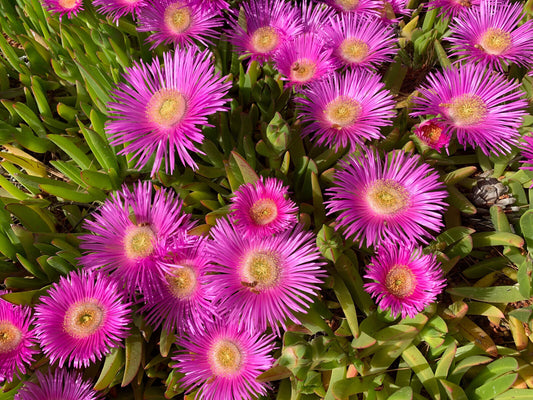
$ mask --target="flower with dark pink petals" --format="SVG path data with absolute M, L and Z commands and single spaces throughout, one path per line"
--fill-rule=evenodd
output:
M 83 379 L 81 374 L 58 368 L 53 373 L 51 372 L 44 374 L 39 371 L 34 372 L 38 382 L 26 381 L 20 390 L 15 396 L 15 400 L 54 400 L 58 399 L 65 400 L 95 400 L 99 397 L 97 393 L 93 388 L 93 384 Z
M 366 278 L 374 282 L 364 284 L 365 291 L 375 297 L 381 310 L 390 310 L 391 315 L 396 318 L 400 313 L 403 318 L 409 317 L 413 318 L 429 304 L 435 301 L 445 285 L 445 279 L 434 254 L 423 254 L 421 248 L 400 244 L 399 246 L 390 242 L 385 242 L 378 249 L 367 268 Z

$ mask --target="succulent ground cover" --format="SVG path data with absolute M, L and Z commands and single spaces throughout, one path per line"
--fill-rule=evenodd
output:
M 533 203 L 533 2 L 430 0 L 289 1 L 281 0 L 209 1 L 137 0 L 0 0 L 0 203 L 0 384 L 0 399 L 300 399 L 499 399 L 533 399 L 533 308 L 532 295 Z

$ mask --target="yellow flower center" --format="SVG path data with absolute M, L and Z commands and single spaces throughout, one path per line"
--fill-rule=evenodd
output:
M 0 354 L 4 354 L 9 353 L 14 350 L 18 347 L 22 340 L 22 334 L 21 330 L 9 321 L 0 321 Z
M 149 101 L 146 110 L 149 120 L 154 123 L 162 127 L 169 128 L 181 121 L 187 110 L 187 101 L 183 94 L 174 89 L 163 88 L 155 93 Z
M 173 269 L 171 273 L 166 274 L 165 277 L 169 289 L 172 294 L 175 298 L 182 299 L 188 299 L 195 290 L 197 286 L 197 278 L 195 270 L 191 267 L 180 263 L 181 265 Z
M 511 34 L 498 28 L 489 28 L 482 34 L 478 48 L 479 47 L 487 53 L 493 55 L 499 55 L 503 53 L 512 45 L 512 41 Z
M 209 358 L 212 371 L 216 376 L 232 376 L 240 371 L 243 361 L 243 355 L 237 343 L 234 342 L 228 339 L 222 339 L 215 343 L 209 352 Z
M 260 53 L 267 53 L 273 51 L 277 46 L 280 40 L 279 34 L 277 33 L 275 29 L 269 26 L 267 26 L 258 28 L 252 35 L 251 40 L 252 47 L 255 52 Z
M 155 234 L 149 226 L 136 226 L 129 229 L 124 238 L 124 246 L 126 255 L 130 259 L 138 259 L 147 257 L 151 255 L 154 249 L 154 244 Z
M 191 25 L 192 19 L 190 8 L 186 6 L 181 2 L 177 2 L 172 4 L 165 9 L 164 16 L 164 21 L 166 26 L 173 32 L 178 34 L 187 31 Z
M 355 9 L 358 5 L 359 4 L 359 0 L 335 0 L 335 4 L 343 10 L 346 11 L 351 11 Z
M 399 183 L 391 179 L 379 179 L 372 183 L 367 192 L 366 197 L 368 204 L 375 213 L 382 215 L 393 215 L 406 209 L 410 203 L 410 197 L 409 193 L 405 187 Z
M 416 278 L 411 270 L 408 266 L 404 265 L 394 265 L 386 275 L 385 280 L 385 286 L 388 292 L 392 294 L 398 298 L 404 298 L 409 296 L 413 294 L 416 288 L 417 283 Z
M 281 269 L 281 258 L 277 253 L 270 251 L 263 251 L 259 251 L 253 252 L 246 257 L 242 274 L 242 281 L 243 285 L 249 287 L 254 291 L 258 291 L 275 287 L 279 280 Z
M 469 126 L 477 124 L 482 121 L 483 121 L 487 113 L 487 107 L 485 102 L 477 95 L 466 94 L 454 98 L 450 104 L 444 104 L 444 106 L 449 108 L 448 110 L 449 116 L 457 126 Z
M 104 322 L 105 312 L 104 310 L 96 299 L 88 299 L 88 300 L 72 304 L 66 312 L 63 323 L 64 330 L 71 336 L 77 339 L 85 338 L 91 335 L 101 328 Z
M 363 41 L 356 38 L 346 38 L 341 44 L 339 48 L 341 57 L 346 61 L 350 63 L 359 63 L 363 61 L 367 57 L 369 53 L 369 47 L 367 43 Z
M 59 6 L 65 9 L 72 9 L 76 7 L 78 5 L 79 1 L 80 0 L 59 0 L 58 2 Z
M 324 111 L 326 119 L 331 123 L 332 128 L 340 129 L 350 125 L 356 122 L 361 112 L 361 105 L 356 100 L 346 96 L 340 96 L 327 104 Z
M 313 78 L 316 72 L 317 68 L 316 63 L 311 60 L 307 59 L 302 59 L 295 62 L 291 65 L 290 79 L 295 82 L 304 83 L 308 81 Z
M 270 223 L 276 219 L 278 215 L 278 210 L 275 202 L 271 199 L 267 198 L 263 198 L 258 200 L 251 205 L 249 213 L 250 217 L 255 224 L 262 226 L 266 225 Z

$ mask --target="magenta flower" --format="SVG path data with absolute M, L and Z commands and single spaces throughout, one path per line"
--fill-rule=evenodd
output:
M 69 371 L 62 369 L 56 369 L 54 373 L 49 372 L 45 375 L 38 371 L 34 372 L 37 379 L 37 383 L 26 381 L 20 390 L 15 396 L 15 400 L 54 400 L 58 399 L 65 400 L 95 400 L 98 398 L 97 393 L 93 390 L 91 382 L 85 381 L 79 373 Z
M 213 275 L 209 275 L 209 279 L 217 290 L 217 297 L 228 314 L 228 319 L 237 321 L 248 330 L 256 329 L 263 332 L 269 324 L 273 331 L 279 334 L 278 322 L 283 328 L 287 318 L 294 322 L 299 323 L 294 313 L 305 311 L 319 290 L 319 286 L 324 276 L 321 258 L 315 243 L 316 239 L 312 233 L 302 231 L 299 226 L 292 230 L 287 230 L 275 236 L 255 236 L 245 235 L 242 229 L 226 220 L 219 220 L 216 226 L 211 230 L 212 240 L 209 251 L 214 262 Z
M 148 0 L 93 0 L 93 6 L 98 7 L 97 11 L 105 15 L 110 17 L 113 21 L 118 23 L 118 19 L 123 16 L 130 13 L 135 20 L 142 8 L 148 4 Z
M 79 13 L 83 8 L 83 0 L 41 0 L 43 4 L 48 10 L 49 12 L 58 14 L 61 19 L 66 13 L 67 18 L 71 18 Z
M 392 58 L 397 52 L 395 35 L 393 29 L 374 16 L 362 15 L 351 13 L 338 15 L 330 21 L 330 27 L 324 32 L 329 39 L 329 46 L 333 49 L 333 54 L 336 59 L 338 67 L 346 66 L 347 67 L 372 69 L 392 60 Z
M 456 17 L 450 27 L 450 36 L 446 39 L 453 44 L 453 55 L 457 55 L 470 62 L 478 63 L 483 67 L 487 66 L 493 69 L 502 70 L 502 66 L 507 66 L 513 63 L 522 66 L 527 66 L 533 63 L 533 20 L 529 20 L 518 26 L 522 19 L 524 7 L 522 3 L 509 3 L 505 1 L 485 0 L 479 6 L 468 9 Z
M 452 17 L 458 16 L 466 10 L 471 8 L 478 7 L 481 1 L 479 0 L 431 0 L 426 4 L 429 10 L 440 8 L 439 16 Z
M 261 62 L 269 60 L 278 50 L 284 42 L 289 41 L 302 32 L 303 28 L 299 10 L 283 0 L 251 0 L 248 2 L 244 2 L 242 6 L 246 23 L 246 29 L 239 24 L 239 14 L 235 12 L 232 20 L 230 22 L 231 28 L 227 33 L 233 45 L 243 54 Z
M 87 221 L 83 226 L 91 233 L 80 236 L 81 242 L 80 247 L 89 252 L 80 259 L 81 263 L 90 268 L 100 268 L 125 284 L 129 295 L 133 297 L 137 288 L 145 293 L 159 274 L 159 255 L 164 253 L 168 239 L 181 232 L 186 232 L 194 226 L 189 215 L 182 212 L 182 203 L 172 192 L 161 189 L 156 192 L 152 201 L 152 182 L 139 182 L 131 192 L 126 186 L 107 200 L 94 215 L 94 221 Z
M 116 281 L 99 272 L 79 270 L 70 273 L 67 277 L 63 277 L 48 290 L 48 295 L 40 297 L 41 303 L 35 307 L 37 320 L 35 329 L 37 337 L 45 355 L 49 357 L 52 364 L 59 360 L 59 368 L 65 365 L 72 366 L 76 368 L 87 367 L 110 352 L 111 348 L 119 345 L 129 332 L 128 324 L 131 320 L 129 305 L 123 301 L 122 291 Z
M 360 241 L 360 245 L 377 245 L 386 241 L 413 242 L 420 240 L 426 244 L 426 237 L 433 237 L 430 231 L 438 231 L 443 227 L 442 216 L 446 205 L 443 201 L 448 195 L 443 184 L 438 181 L 439 177 L 436 171 L 428 165 L 421 162 L 420 156 L 398 151 L 387 154 L 383 160 L 375 151 L 366 149 L 358 157 L 349 156 L 346 162 L 341 162 L 342 169 L 335 173 L 333 182 L 334 187 L 328 190 L 332 196 L 326 203 L 330 215 L 339 212 L 338 227 L 343 228 L 346 235 Z
M 270 354 L 275 347 L 274 337 L 270 335 L 262 335 L 258 330 L 251 331 L 238 329 L 236 324 L 231 323 L 224 325 L 219 323 L 208 326 L 206 330 L 194 335 L 179 337 L 177 344 L 184 348 L 171 358 L 178 363 L 173 366 L 185 376 L 180 381 L 190 390 L 199 389 L 194 398 L 198 400 L 250 400 L 266 394 L 269 386 L 256 380 L 261 373 L 272 367 L 274 360 Z
M 329 24 L 331 19 L 335 13 L 335 9 L 324 3 L 317 3 L 312 0 L 301 0 L 301 15 L 303 28 L 302 33 L 312 33 L 322 40 L 323 36 L 323 32 Z
M 152 42 L 151 49 L 155 48 L 161 44 L 174 44 L 183 47 L 195 45 L 195 41 L 199 42 L 206 46 L 210 43 L 210 38 L 214 38 L 219 35 L 215 28 L 221 26 L 223 22 L 210 8 L 204 7 L 189 1 L 173 0 L 150 0 L 147 7 L 144 7 L 141 11 L 138 23 L 138 31 L 143 32 L 155 32 L 147 38 L 147 42 Z
M 435 301 L 445 285 L 441 270 L 434 254 L 422 254 L 422 248 L 402 245 L 398 246 L 389 242 L 384 242 L 378 249 L 376 255 L 371 259 L 371 263 L 367 268 L 365 278 L 375 281 L 364 285 L 365 290 L 375 298 L 379 304 L 380 309 L 385 310 L 389 309 L 392 316 L 397 317 L 400 313 L 403 318 L 409 317 L 413 318 L 429 304 Z
M 378 9 L 380 5 L 380 0 L 325 0 L 325 2 L 333 7 L 337 10 L 343 13 L 371 14 L 376 14 Z
M 307 97 L 295 99 L 301 104 L 300 111 L 304 121 L 310 123 L 303 130 L 303 135 L 310 135 L 320 145 L 334 146 L 335 148 L 348 147 L 353 150 L 367 139 L 382 138 L 380 127 L 390 125 L 389 119 L 394 116 L 394 101 L 389 91 L 385 90 L 379 76 L 364 70 L 347 71 L 345 75 L 334 74 L 312 84 L 301 92 Z
M 274 57 L 274 62 L 280 73 L 284 75 L 290 86 L 300 87 L 320 79 L 334 72 L 334 67 L 331 55 L 331 50 L 324 47 L 322 39 L 312 33 L 308 33 L 297 37 L 291 41 L 288 41 L 284 43 Z
M 216 309 L 212 302 L 215 292 L 207 284 L 206 274 L 211 271 L 211 260 L 207 253 L 207 239 L 200 237 L 191 237 L 187 240 L 178 238 L 174 240 L 167 246 L 165 258 L 159 264 L 161 269 L 159 278 L 151 289 L 152 293 L 144 298 L 146 305 L 139 310 L 147 315 L 146 320 L 156 328 L 162 324 L 164 329 L 168 332 L 197 332 L 203 330 L 205 325 L 216 315 Z
M 38 350 L 34 347 L 36 343 L 34 331 L 30 330 L 30 325 L 34 324 L 34 319 L 31 315 L 31 310 L 29 307 L 14 305 L 0 298 L 0 382 L 7 381 L 12 381 L 15 375 L 25 374 L 26 370 L 26 366 L 30 364 Z
M 441 72 L 430 73 L 428 77 L 428 84 L 418 89 L 421 96 L 413 99 L 415 104 L 411 116 L 425 116 L 429 115 L 438 116 L 445 126 L 444 134 L 456 134 L 458 140 L 465 148 L 468 144 L 475 148 L 478 147 L 487 155 L 491 152 L 503 154 L 511 150 L 511 145 L 516 145 L 519 137 L 518 129 L 521 125 L 527 104 L 527 100 L 521 99 L 522 93 L 518 90 L 519 82 L 510 82 L 502 75 L 471 64 L 457 68 L 448 68 Z
M 208 51 L 199 52 L 194 48 L 183 50 L 177 50 L 173 53 L 163 53 L 163 68 L 157 56 L 149 66 L 141 61 L 128 69 L 125 75 L 126 83 L 119 83 L 112 95 L 115 101 L 108 104 L 112 118 L 106 128 L 113 145 L 126 145 L 118 154 L 131 154 L 138 159 L 136 166 L 142 168 L 147 164 L 151 156 L 155 155 L 152 171 L 152 176 L 159 170 L 161 163 L 165 158 L 165 170 L 170 173 L 174 171 L 176 154 L 182 163 L 196 169 L 197 165 L 188 152 L 202 152 L 194 145 L 203 141 L 202 126 L 209 126 L 207 116 L 226 109 L 223 105 L 228 101 L 224 98 L 232 82 L 224 82 L 224 78 L 216 73 Z
M 451 139 L 450 133 L 446 131 L 446 126 L 441 122 L 437 119 L 429 119 L 415 126 L 414 132 L 419 139 L 427 146 L 438 151 L 440 151 L 443 147 L 447 147 Z
M 246 233 L 266 236 L 278 233 L 290 228 L 296 224 L 297 220 L 296 216 L 297 208 L 294 202 L 288 199 L 288 187 L 283 185 L 281 181 L 275 178 L 261 178 L 254 184 L 249 183 L 240 186 L 232 200 L 231 210 L 234 217 Z

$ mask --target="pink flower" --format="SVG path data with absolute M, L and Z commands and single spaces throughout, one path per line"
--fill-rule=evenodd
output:
M 226 311 L 230 320 L 238 321 L 239 326 L 243 326 L 249 330 L 255 329 L 263 331 L 270 325 L 273 331 L 279 334 L 278 322 L 283 328 L 287 318 L 298 324 L 295 313 L 305 311 L 319 290 L 319 286 L 324 276 L 321 257 L 316 246 L 316 238 L 311 232 L 303 232 L 299 226 L 292 230 L 287 230 L 275 236 L 255 236 L 245 235 L 242 229 L 226 220 L 219 220 L 216 226 L 211 230 L 212 240 L 209 250 L 215 265 L 213 269 L 214 274 L 209 275 L 210 282 L 217 288 L 217 300 L 221 303 L 222 311 Z
M 446 132 L 446 128 L 444 124 L 437 119 L 429 119 L 415 126 L 414 132 L 419 139 L 425 144 L 431 148 L 440 151 L 443 147 L 447 147 L 451 139 L 451 136 L 449 132 Z
M 338 67 L 362 68 L 373 69 L 381 65 L 385 62 L 391 61 L 393 56 L 397 53 L 395 34 L 390 26 L 385 24 L 375 16 L 361 15 L 350 13 L 338 15 L 330 21 L 330 26 L 326 29 L 325 34 L 329 41 L 328 45 L 332 50 Z
M 275 178 L 261 178 L 254 184 L 249 183 L 240 186 L 232 200 L 231 208 L 234 217 L 247 233 L 266 236 L 281 232 L 295 225 L 297 221 L 296 215 L 297 209 L 295 203 L 288 198 L 288 187 L 283 185 L 281 181 Z
M 159 273 L 158 263 L 161 254 L 165 254 L 167 241 L 176 234 L 190 230 L 195 225 L 190 220 L 190 216 L 182 212 L 182 203 L 172 192 L 162 189 L 158 190 L 152 200 L 153 191 L 151 182 L 139 182 L 131 192 L 126 186 L 107 200 L 94 215 L 94 221 L 87 221 L 83 227 L 91 232 L 80 237 L 81 241 L 80 247 L 89 252 L 80 259 L 82 264 L 90 268 L 99 268 L 125 284 L 130 297 L 134 297 L 136 289 L 147 292 Z
M 31 315 L 31 308 L 12 304 L 0 298 L 0 337 L 2 339 L 0 342 L 0 382 L 5 381 L 11 381 L 15 375 L 24 374 L 26 370 L 26 366 L 32 362 L 34 355 L 39 352 L 34 347 L 36 343 L 34 331 L 30 330 L 30 326 L 34 323 L 34 319 Z
M 331 55 L 331 50 L 325 48 L 322 39 L 312 33 L 297 36 L 294 40 L 285 42 L 281 47 L 274 58 L 275 64 L 279 71 L 285 78 L 291 86 L 300 87 L 320 79 L 334 72 L 334 67 Z
M 424 255 L 421 248 L 415 248 L 411 245 L 400 244 L 400 247 L 390 242 L 385 242 L 378 248 L 377 253 L 371 260 L 371 264 L 367 268 L 366 278 L 375 281 L 364 285 L 365 290 L 375 298 L 379 304 L 380 309 L 385 310 L 389 309 L 392 316 L 397 317 L 400 313 L 403 319 L 408 316 L 413 318 L 429 304 L 435 301 L 437 296 L 442 290 L 445 285 L 445 281 L 435 255 L 431 254 Z
M 227 33 L 233 45 L 245 56 L 251 56 L 252 60 L 256 60 L 262 62 L 271 59 L 279 49 L 284 42 L 289 41 L 302 32 L 303 28 L 299 10 L 283 0 L 251 0 L 242 4 L 244 18 L 246 22 L 245 29 L 239 23 L 239 14 L 235 13 L 232 20 L 230 22 L 231 28 Z
M 366 139 L 382 138 L 380 127 L 387 126 L 394 115 L 394 102 L 392 96 L 381 81 L 379 76 L 365 70 L 347 71 L 345 75 L 335 74 L 328 76 L 321 80 L 310 84 L 308 88 L 301 90 L 305 97 L 296 99 L 301 105 L 300 112 L 305 122 L 311 122 L 303 130 L 303 135 L 310 135 L 320 145 L 334 146 L 335 148 L 348 147 L 353 151 L 359 145 L 363 145 Z
M 492 151 L 496 154 L 504 154 L 510 151 L 512 145 L 516 145 L 520 136 L 518 129 L 521 125 L 527 104 L 527 100 L 521 98 L 523 93 L 518 90 L 520 83 L 508 81 L 504 75 L 490 71 L 472 64 L 468 64 L 457 68 L 449 68 L 442 71 L 428 74 L 428 84 L 419 88 L 420 96 L 413 99 L 414 104 L 412 116 L 437 116 L 445 127 L 443 134 L 447 135 L 456 134 L 459 143 L 465 147 L 469 144 L 474 148 L 478 147 L 488 156 Z
M 480 64 L 481 68 L 487 67 L 503 71 L 503 66 L 508 66 L 513 63 L 518 65 L 527 67 L 533 63 L 533 20 L 526 21 L 519 26 L 523 17 L 524 7 L 519 3 L 509 3 L 505 1 L 487 0 L 481 2 L 480 7 L 472 7 L 466 10 L 455 18 L 450 26 L 450 34 L 447 38 L 453 45 L 452 55 L 456 55 L 467 61 Z
M 332 188 L 328 190 L 332 197 L 325 203 L 330 215 L 339 212 L 337 219 L 339 228 L 343 228 L 346 235 L 360 241 L 360 245 L 372 246 L 388 241 L 408 242 L 425 241 L 425 237 L 433 237 L 431 231 L 437 232 L 443 227 L 442 216 L 446 205 L 443 201 L 448 195 L 435 170 L 428 165 L 420 162 L 420 156 L 398 151 L 387 154 L 383 160 L 375 151 L 366 149 L 358 156 L 349 156 L 346 161 L 341 162 L 341 169 L 335 173 Z
M 155 176 L 164 159 L 165 163 L 165 171 L 172 173 L 175 169 L 176 157 L 185 165 L 197 170 L 197 165 L 189 152 L 201 152 L 195 145 L 203 141 L 202 127 L 209 126 L 207 116 L 226 109 L 223 105 L 228 101 L 223 98 L 232 84 L 216 73 L 211 59 L 211 55 L 207 50 L 200 52 L 194 48 L 163 54 L 163 67 L 157 57 L 148 65 L 142 61 L 127 69 L 125 76 L 126 82 L 118 84 L 112 95 L 115 101 L 108 104 L 112 120 L 106 126 L 107 133 L 111 136 L 111 145 L 125 145 L 119 154 L 129 154 L 138 159 L 136 167 L 141 168 L 148 163 L 151 156 L 156 155 L 151 172 Z
M 214 14 L 211 9 L 189 1 L 175 0 L 149 0 L 148 6 L 142 9 L 140 15 L 138 22 L 138 31 L 143 32 L 155 32 L 147 38 L 147 42 L 152 42 L 151 49 L 155 48 L 161 44 L 174 44 L 183 47 L 194 46 L 197 41 L 205 46 L 210 43 L 210 39 L 215 38 L 220 35 L 215 29 L 223 24 L 223 20 L 218 17 L 218 14 Z
M 267 384 L 255 380 L 261 373 L 272 367 L 274 360 L 270 354 L 275 347 L 274 336 L 262 335 L 260 331 L 250 331 L 237 328 L 237 324 L 230 322 L 224 325 L 219 322 L 194 335 L 183 336 L 178 339 L 178 345 L 184 348 L 171 358 L 178 363 L 173 366 L 185 376 L 180 381 L 190 390 L 199 389 L 194 398 L 200 400 L 248 400 L 255 399 L 259 395 L 266 395 Z
M 76 368 L 87 367 L 109 353 L 112 348 L 118 346 L 129 333 L 128 323 L 131 322 L 129 305 L 123 299 L 122 290 L 115 281 L 99 272 L 79 270 L 70 273 L 67 277 L 61 277 L 59 283 L 55 283 L 48 291 L 48 295 L 40 297 L 41 303 L 35 307 L 37 320 L 35 329 L 37 337 L 45 355 L 49 357 L 51 364 L 59 360 L 59 367 L 65 365 L 72 366 Z

